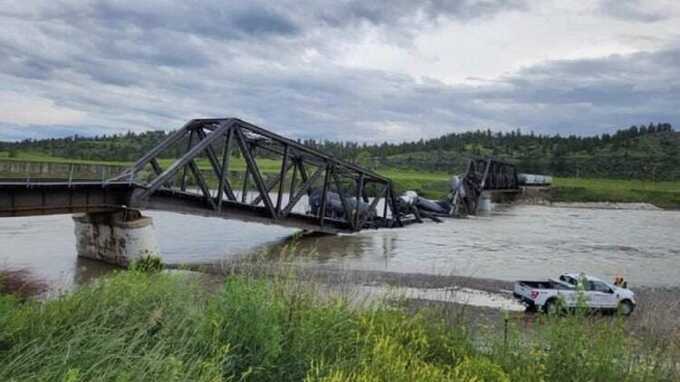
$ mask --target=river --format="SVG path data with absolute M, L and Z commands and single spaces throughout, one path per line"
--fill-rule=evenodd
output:
M 371 230 L 349 235 L 303 237 L 294 241 L 289 240 L 296 230 L 281 227 L 153 211 L 147 212 L 153 219 L 164 262 L 172 264 L 223 264 L 239 259 L 255 257 L 263 261 L 279 261 L 286 246 L 296 248 L 285 259 L 307 265 L 378 271 L 454 275 L 505 280 L 545 278 L 567 271 L 584 271 L 610 279 L 616 274 L 623 274 L 632 286 L 680 286 L 680 211 L 614 210 L 533 206 L 515 206 L 502 208 L 489 215 L 462 219 L 451 219 L 439 224 L 430 222 L 397 229 Z M 67 215 L 0 218 L 0 268 L 25 269 L 46 282 L 53 290 L 68 289 L 83 281 L 111 271 L 114 267 L 76 257 L 73 220 Z

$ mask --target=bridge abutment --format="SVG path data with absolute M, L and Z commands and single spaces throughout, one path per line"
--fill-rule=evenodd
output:
M 153 227 L 153 221 L 150 217 L 144 216 L 137 210 L 121 210 L 123 211 L 90 213 L 74 215 L 77 256 L 126 267 L 136 259 L 146 256 L 158 256 L 160 252 Z

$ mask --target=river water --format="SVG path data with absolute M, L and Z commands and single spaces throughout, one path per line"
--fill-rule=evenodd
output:
M 583 271 L 609 278 L 621 273 L 634 286 L 680 286 L 680 211 L 613 210 L 535 206 L 516 206 L 500 209 L 487 216 L 447 220 L 443 223 L 416 224 L 400 229 L 366 231 L 350 235 L 304 237 L 293 241 L 289 239 L 297 230 L 282 227 L 152 211 L 147 212 L 153 219 L 164 262 L 175 264 L 223 264 L 240 259 L 256 258 L 260 261 L 279 261 L 286 252 L 286 260 L 308 265 L 349 269 L 453 275 L 507 280 L 545 278 L 567 271 Z M 75 251 L 74 225 L 69 215 L 0 218 L 0 268 L 26 269 L 55 289 L 67 288 L 115 268 L 95 262 L 76 258 Z

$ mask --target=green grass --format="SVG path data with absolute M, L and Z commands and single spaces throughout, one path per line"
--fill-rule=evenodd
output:
M 680 181 L 660 182 L 633 180 L 578 178 L 562 178 L 556 177 L 554 181 L 554 187 L 550 195 L 551 201 L 562 202 L 639 202 L 650 203 L 662 208 L 680 208 Z M 433 172 L 387 168 L 380 168 L 376 172 L 393 180 L 398 193 L 411 189 L 426 197 L 436 199 L 444 197 L 449 191 L 449 182 L 452 175 L 442 172 Z M 13 158 L 9 158 L 7 153 L 0 152 L 0 160 L 22 161 L 66 164 L 70 163 L 79 164 L 118 166 L 125 167 L 133 163 L 127 162 L 75 160 L 50 156 L 38 153 L 20 152 Z M 263 173 L 279 173 L 281 164 L 279 160 L 261 158 L 256 160 Z M 245 171 L 246 167 L 243 158 L 232 158 L 230 168 L 235 171 Z M 199 168 L 207 170 L 211 168 L 208 160 L 202 159 L 198 161 Z M 160 163 L 162 167 L 166 168 L 172 163 L 173 159 L 161 159 Z
M 551 200 L 557 202 L 623 202 L 650 203 L 658 207 L 675 209 L 680 208 L 680 181 L 657 182 L 638 180 L 605 179 L 583 178 L 567 178 L 555 177 L 553 187 L 550 196 Z M 452 175 L 444 173 L 407 171 L 389 169 L 378 171 L 382 174 L 393 179 L 399 191 L 414 190 L 420 194 L 430 198 L 441 198 L 449 192 L 449 181 Z
M 42 153 L 21 151 L 15 153 L 15 156 L 11 157 L 8 152 L 0 152 L 0 160 L 7 161 L 30 162 L 52 163 L 63 164 L 87 164 L 98 165 L 121 166 L 127 166 L 132 164 L 132 162 L 118 161 L 107 161 L 87 160 L 83 160 L 57 157 Z
M 52 163 L 59 164 L 74 164 L 95 165 L 125 167 L 130 166 L 135 162 L 121 161 L 82 160 L 56 157 L 40 153 L 23 152 L 19 152 L 13 157 L 9 157 L 8 152 L 0 152 L 0 160 L 6 161 L 27 162 Z M 264 158 L 258 158 L 257 162 L 262 172 L 276 172 L 280 171 L 281 162 L 277 160 L 273 160 Z M 244 171 L 246 167 L 245 161 L 241 158 L 232 157 L 230 161 L 230 168 L 236 171 Z M 208 159 L 199 159 L 197 163 L 201 169 L 211 169 Z M 160 159 L 159 164 L 163 167 L 167 167 L 173 163 L 174 159 Z
M 444 196 L 450 191 L 450 187 L 449 183 L 452 175 L 441 172 L 431 172 L 411 170 L 389 169 L 378 169 L 378 173 L 393 180 L 398 192 L 400 193 L 409 190 L 413 190 L 426 197 L 431 198 L 440 198 Z
M 662 208 L 680 208 L 680 181 L 670 182 L 657 182 L 634 180 L 597 179 L 576 178 L 555 178 L 554 189 L 551 193 L 552 201 L 575 202 L 639 202 L 650 203 Z
M 346 298 L 316 295 L 310 283 L 283 276 L 263 280 L 252 276 L 233 276 L 216 295 L 209 293 L 187 274 L 147 273 L 132 271 L 114 274 L 70 294 L 44 302 L 34 301 L 20 302 L 10 297 L 0 295 L 0 380 L 7 381 L 187 381 L 535 381 L 614 380 L 637 381 L 677 380 L 678 373 L 672 366 L 677 359 L 677 348 L 644 348 L 625 332 L 620 319 L 577 316 L 543 318 L 531 330 L 510 324 L 506 341 L 502 333 L 491 331 L 471 336 L 463 327 L 446 324 L 445 310 L 422 309 L 414 313 L 378 302 L 361 309 L 349 304 Z

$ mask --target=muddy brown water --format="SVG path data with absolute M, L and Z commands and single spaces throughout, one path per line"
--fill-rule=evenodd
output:
M 612 210 L 531 206 L 516 206 L 499 209 L 487 216 L 447 220 L 443 223 L 418 224 L 399 229 L 366 231 L 350 235 L 304 237 L 293 242 L 289 239 L 297 230 L 281 227 L 153 211 L 146 212 L 153 218 L 164 261 L 171 264 L 225 264 L 237 260 L 256 258 L 260 261 L 279 261 L 284 247 L 295 246 L 294 255 L 287 255 L 286 260 L 309 266 L 402 273 L 416 273 L 450 275 L 505 280 L 545 278 L 567 271 L 584 271 L 610 279 L 617 273 L 623 274 L 633 286 L 680 286 L 680 211 Z M 70 215 L 0 218 L 0 267 L 26 269 L 55 289 L 69 288 L 83 281 L 111 271 L 115 267 L 76 258 L 74 228 Z

